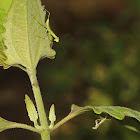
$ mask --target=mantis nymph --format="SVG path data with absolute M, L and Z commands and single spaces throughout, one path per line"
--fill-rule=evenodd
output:
M 49 24 L 50 12 L 49 12 L 46 10 L 44 11 L 48 12 L 48 19 L 47 19 L 45 28 L 47 29 L 49 36 L 52 36 L 53 37 L 55 42 L 59 42 L 59 37 L 57 37 L 53 31 L 51 29 Z
M 46 24 L 46 26 L 41 24 L 37 21 L 38 23 L 46 29 L 49 40 L 52 42 L 51 45 L 52 47 L 53 41 L 53 37 L 54 39 L 55 42 L 59 42 L 62 47 L 64 50 L 65 51 L 64 47 L 63 46 L 59 41 L 59 37 L 57 37 L 55 33 L 52 31 L 49 23 L 50 19 L 50 12 L 45 9 L 44 10 L 48 13 L 48 17 L 45 24 Z
M 52 40 L 52 36 L 53 37 L 55 42 L 59 42 L 65 52 L 65 50 L 63 46 L 59 41 L 59 37 L 57 37 L 53 31 L 51 29 L 49 24 L 50 12 L 45 9 L 46 12 L 48 12 L 48 17 L 46 22 L 46 26 L 44 26 L 46 29 L 47 30 L 49 39 Z
M 91 128 L 94 129 L 94 130 L 98 128 L 99 128 L 100 125 L 106 120 L 108 120 L 107 117 L 103 118 L 95 120 L 95 126 Z

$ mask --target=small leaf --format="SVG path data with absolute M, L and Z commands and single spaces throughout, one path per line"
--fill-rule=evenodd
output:
M 49 120 L 52 122 L 56 121 L 55 108 L 53 103 L 52 105 L 49 112 Z
M 35 107 L 32 101 L 26 93 L 25 97 L 25 101 L 28 114 L 29 117 L 31 121 L 33 121 L 36 126 L 37 123 L 38 115 Z
M 51 122 L 50 126 L 48 127 L 52 128 L 54 124 L 55 120 L 56 121 L 55 108 L 53 103 L 52 105 L 49 112 L 49 119 Z

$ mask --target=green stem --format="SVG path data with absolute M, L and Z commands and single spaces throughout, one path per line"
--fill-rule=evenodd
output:
M 71 113 L 70 111 L 69 115 L 64 118 L 56 124 L 54 126 L 51 130 L 51 133 L 53 131 L 68 121 L 77 116 L 84 113 L 85 112 L 89 110 L 84 110 L 86 111 L 75 113 Z
M 40 130 L 28 125 L 19 123 L 10 123 L 12 124 L 8 126 L 7 129 L 19 128 L 28 130 L 38 133 L 42 133 L 40 131 L 42 130 Z
M 36 70 L 31 70 L 33 71 L 27 71 L 30 79 L 33 91 L 36 104 L 38 113 L 39 114 L 39 118 L 41 126 L 41 128 L 44 130 L 41 132 L 41 136 L 42 140 L 50 140 L 50 133 L 49 129 L 46 115 L 43 102 L 40 89 L 39 86 L 36 75 Z

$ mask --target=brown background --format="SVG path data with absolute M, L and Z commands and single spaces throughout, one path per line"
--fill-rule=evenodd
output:
M 51 13 L 50 21 L 51 27 L 56 34 L 60 37 L 60 44 L 55 42 L 53 47 L 58 54 L 54 60 L 45 59 L 40 62 L 38 66 L 38 77 L 45 105 L 47 111 L 51 104 L 54 103 L 56 107 L 57 121 L 66 116 L 70 111 L 70 107 L 73 103 L 80 106 L 91 105 L 118 105 L 132 108 L 140 111 L 140 105 L 139 101 L 140 97 L 140 90 L 139 86 L 140 80 L 140 41 L 139 37 L 140 31 L 140 4 L 139 0 L 129 1 L 131 0 L 52 0 L 45 0 L 41 2 L 46 5 L 46 9 Z M 8 120 L 31 124 L 26 112 L 24 100 L 24 95 L 27 94 L 33 99 L 32 91 L 28 77 L 26 73 L 17 68 L 11 68 L 7 70 L 0 69 L 0 116 Z M 94 124 L 94 120 L 99 117 L 89 114 L 77 117 L 61 127 L 53 133 L 52 140 L 86 140 L 90 139 L 107 140 L 111 139 L 116 140 L 133 140 L 139 140 L 140 135 L 121 126 L 116 121 L 106 121 L 98 130 L 94 131 L 91 129 Z M 17 129 L 15 130 L 8 130 L 0 133 L 0 140 L 30 140 L 28 139 L 36 140 L 40 139 L 39 135 L 26 131 Z M 64 51 L 61 45 L 62 44 L 65 50 Z

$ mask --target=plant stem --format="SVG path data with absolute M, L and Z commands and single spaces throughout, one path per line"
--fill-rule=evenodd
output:
M 53 131 L 68 121 L 77 116 L 84 113 L 85 112 L 89 110 L 84 110 L 86 111 L 75 113 L 71 113 L 71 112 L 67 115 L 69 116 L 67 116 L 60 121 L 56 124 L 54 126 L 50 131 L 52 132 Z
M 38 133 L 42 133 L 40 131 L 42 130 L 40 130 L 28 125 L 19 123 L 13 123 L 15 122 L 11 123 L 12 124 L 8 126 L 7 129 L 19 128 L 28 130 Z
M 30 79 L 33 91 L 36 104 L 38 113 L 39 114 L 39 118 L 41 126 L 43 130 L 41 133 L 41 136 L 42 140 L 50 140 L 50 133 L 49 129 L 46 115 L 43 102 L 40 89 L 37 79 L 36 74 L 36 70 L 31 70 L 33 71 L 27 71 L 28 74 Z

